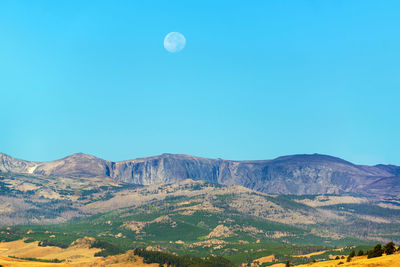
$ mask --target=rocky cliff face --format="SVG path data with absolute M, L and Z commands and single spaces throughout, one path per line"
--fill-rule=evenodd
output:
M 48 176 L 91 177 L 110 177 L 116 180 L 136 184 L 147 185 L 161 183 L 171 183 L 181 181 L 186 179 L 201 180 L 227 185 L 232 184 L 244 186 L 258 191 L 275 194 L 317 194 L 350 192 L 379 194 L 387 192 L 388 185 L 395 192 L 400 192 L 400 167 L 389 165 L 366 166 L 356 165 L 338 158 L 319 154 L 307 155 L 297 155 L 281 157 L 273 160 L 255 161 L 234 161 L 202 158 L 186 155 L 165 154 L 153 157 L 117 162 L 108 161 L 92 156 L 79 153 L 59 160 L 48 162 L 33 162 L 16 159 L 0 153 L 0 171 L 4 172 L 25 173 Z

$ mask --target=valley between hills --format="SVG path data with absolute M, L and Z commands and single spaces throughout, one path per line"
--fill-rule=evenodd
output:
M 297 265 L 332 259 L 349 254 L 353 250 L 369 250 L 377 243 L 400 242 L 400 167 L 389 165 L 363 166 L 325 155 L 297 155 L 262 161 L 228 161 L 220 159 L 207 159 L 184 155 L 166 155 L 120 162 L 107 161 L 86 154 L 77 154 L 51 162 L 34 162 L 17 159 L 0 153 L 0 253 L 0 263 L 4 266 L 27 266 L 23 262 L 48 265 L 107 266 L 128 264 L 140 266 L 147 257 L 146 251 L 160 254 L 177 261 L 184 257 L 189 266 L 215 266 L 216 259 L 224 266 L 235 266 L 244 264 L 268 266 L 290 262 Z

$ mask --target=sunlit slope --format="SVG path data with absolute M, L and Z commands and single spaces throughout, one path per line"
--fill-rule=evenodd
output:
M 95 248 L 89 248 L 89 246 L 80 245 L 76 246 L 72 246 L 65 249 L 59 247 L 51 246 L 41 247 L 43 246 L 38 246 L 38 242 L 25 243 L 23 240 L 16 240 L 18 241 L 0 243 L 0 256 L 14 256 L 20 258 L 37 258 L 45 260 L 51 260 L 56 259 L 65 261 L 70 262 L 89 262 L 93 261 L 95 253 L 102 250 Z
M 385 267 L 393 267 L 400 266 L 400 254 L 397 253 L 392 255 L 386 255 L 379 257 L 367 259 L 367 256 L 354 257 L 350 262 L 347 262 L 346 259 L 334 260 L 319 262 L 306 264 L 297 266 L 302 267 L 310 266 L 315 267 L 321 267 L 344 266 L 352 266 Z
M 61 263 L 56 263 L 58 264 L 52 263 L 47 263 L 30 261 L 17 259 L 10 258 L 6 256 L 0 256 L 0 265 L 7 267 L 11 266 L 14 267 L 32 267 L 59 266 L 68 266 L 68 265 Z
M 40 266 L 122 266 L 158 266 L 155 264 L 144 264 L 141 258 L 136 256 L 130 251 L 126 253 L 118 255 L 106 257 L 95 257 L 94 254 L 101 250 L 96 248 L 89 248 L 85 242 L 77 242 L 69 247 L 64 249 L 59 247 L 51 246 L 41 247 L 43 246 L 38 246 L 38 242 L 25 243 L 22 239 L 16 241 L 0 243 L 0 265 L 5 266 L 33 266 L 31 267 Z M 40 262 L 39 260 L 54 260 L 55 259 L 62 261 L 61 263 Z M 23 258 L 33 258 L 37 260 L 27 260 Z

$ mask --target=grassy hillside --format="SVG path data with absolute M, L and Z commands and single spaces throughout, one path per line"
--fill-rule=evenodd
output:
M 372 258 L 368 259 L 367 256 L 354 257 L 350 262 L 347 262 L 346 259 L 331 260 L 305 264 L 303 265 L 298 265 L 298 267 L 326 267 L 339 266 L 366 267 L 370 266 L 379 267 L 392 267 L 399 266 L 400 260 L 400 253 L 390 255 L 385 255 L 381 257 Z
M 399 206 L 397 200 L 377 201 L 358 195 L 308 195 L 304 196 L 284 195 L 276 196 L 257 192 L 238 186 L 225 186 L 204 182 L 188 180 L 175 184 L 164 184 L 148 186 L 135 186 L 97 178 L 61 178 L 6 174 L 0 174 L 0 183 L 3 189 L 0 197 L 0 221 L 4 226 L 0 228 L 0 241 L 8 241 L 26 238 L 28 242 L 39 241 L 44 245 L 52 245 L 66 248 L 74 241 L 85 236 L 96 238 L 104 247 L 103 256 L 121 253 L 134 248 L 147 248 L 152 251 L 159 251 L 181 255 L 204 257 L 212 255 L 226 257 L 237 264 L 272 255 L 280 262 L 290 260 L 295 263 L 305 263 L 312 260 L 328 259 L 330 254 L 338 253 L 335 247 L 362 246 L 369 246 L 379 241 L 383 242 L 392 241 L 398 242 L 400 235 L 398 224 L 400 220 Z M 292 256 L 319 251 L 327 251 L 308 258 Z
M 330 250 L 337 246 L 368 243 L 354 238 L 346 238 L 336 239 L 315 234 L 310 230 L 286 224 L 271 221 L 231 209 L 227 203 L 234 203 L 235 195 L 227 194 L 204 201 L 199 196 L 187 197 L 170 197 L 161 201 L 156 200 L 133 208 L 124 208 L 101 214 L 69 221 L 65 223 L 46 225 L 22 225 L 0 228 L 0 240 L 8 241 L 27 238 L 27 242 L 34 241 L 40 241 L 44 244 L 67 248 L 75 240 L 84 236 L 93 237 L 106 243 L 110 244 L 104 255 L 116 254 L 139 247 L 181 255 L 203 257 L 211 255 L 226 257 L 236 263 L 248 262 L 261 257 L 274 254 L 280 262 L 289 259 L 299 263 L 308 261 L 301 258 L 294 258 L 288 255 L 302 254 L 322 250 Z M 318 259 L 323 258 L 327 255 L 319 255 Z

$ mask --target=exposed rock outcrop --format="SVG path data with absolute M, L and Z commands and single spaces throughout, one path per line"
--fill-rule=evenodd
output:
M 207 236 L 208 239 L 216 238 L 221 237 L 230 237 L 228 236 L 232 235 L 232 231 L 226 226 L 222 225 L 219 225 L 212 230 Z
M 164 154 L 159 156 L 116 162 L 107 161 L 90 155 L 79 153 L 55 161 L 45 162 L 33 162 L 16 159 L 4 154 L 0 154 L 0 172 L 26 173 L 35 175 L 75 177 L 108 177 L 120 181 L 128 183 L 146 185 L 161 183 L 173 183 L 187 179 L 202 180 L 225 185 L 236 184 L 258 191 L 275 194 L 329 194 L 349 192 L 381 194 L 388 193 L 386 189 L 390 187 L 395 195 L 400 194 L 400 167 L 391 165 L 364 166 L 356 165 L 338 158 L 319 154 L 286 156 L 271 160 L 247 161 L 234 161 L 218 159 L 210 159 L 184 155 Z

